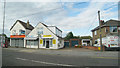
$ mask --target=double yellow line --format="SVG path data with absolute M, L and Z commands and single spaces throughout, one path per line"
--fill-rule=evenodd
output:
M 118 57 L 93 57 L 91 58 L 96 58 L 107 59 L 120 59 L 120 57 L 116 58 Z

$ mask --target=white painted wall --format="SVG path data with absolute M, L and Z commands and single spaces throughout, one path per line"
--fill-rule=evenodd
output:
M 48 48 L 51 49 L 58 49 L 58 44 L 57 46 L 58 42 L 58 37 L 51 32 L 49 28 L 45 27 L 42 23 L 39 23 L 28 35 L 27 37 L 38 37 L 37 31 L 38 33 L 38 28 L 43 28 L 43 34 L 40 35 L 52 35 L 53 39 L 57 40 L 56 41 L 56 44 L 53 44 L 53 47 Z M 42 48 L 46 48 L 47 47 L 43 47 L 42 44 L 38 44 L 41 45 L 38 47 Z M 39 41 L 40 41 L 40 40 L 39 39 Z
M 14 29 L 16 31 L 15 35 L 20 35 L 19 34 L 19 30 L 22 30 L 20 29 L 25 30 L 26 30 L 19 22 L 18 20 L 17 22 L 14 26 L 10 31 L 10 35 L 14 35 L 13 33 Z

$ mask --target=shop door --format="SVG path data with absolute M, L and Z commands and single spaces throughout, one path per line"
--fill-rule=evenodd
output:
M 49 41 L 50 40 L 46 41 L 46 48 L 49 48 Z
M 15 39 L 11 39 L 11 46 L 14 46 L 15 48 Z
M 23 39 L 19 39 L 19 47 L 24 47 L 24 40 Z

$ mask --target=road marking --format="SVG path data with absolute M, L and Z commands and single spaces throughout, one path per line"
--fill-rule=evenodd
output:
M 19 60 L 28 61 L 26 60 L 38 63 L 47 64 L 52 65 L 65 66 L 76 66 L 74 65 L 62 64 L 54 63 L 46 62 L 33 60 L 26 59 L 20 58 L 15 58 Z
M 34 50 L 21 50 L 18 52 L 23 52 L 32 53 L 36 51 Z
M 28 59 L 17 58 L 16 59 L 22 60 L 26 60 Z
M 91 57 L 93 58 L 97 58 L 108 59 L 120 59 L 120 58 L 112 57 Z

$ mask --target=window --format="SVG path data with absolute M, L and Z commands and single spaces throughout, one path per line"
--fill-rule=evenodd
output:
M 19 30 L 19 35 L 25 35 L 25 31 L 23 30 Z
M 13 30 L 12 33 L 12 35 L 16 35 L 16 30 Z
M 52 46 L 52 40 L 49 40 L 50 44 L 49 42 L 51 48 Z
M 27 45 L 33 45 L 38 46 L 38 40 L 27 40 Z
M 38 40 L 34 40 L 34 45 L 38 45 Z
M 30 41 L 28 39 L 27 41 L 27 45 L 30 45 Z
M 94 44 L 97 44 L 98 42 L 96 40 Z
M 43 27 L 39 27 L 38 29 L 37 27 L 37 34 L 43 34 Z
M 97 31 L 95 31 L 95 35 L 97 35 Z
M 117 32 L 117 27 L 110 27 L 110 32 L 115 33 L 113 32 Z

